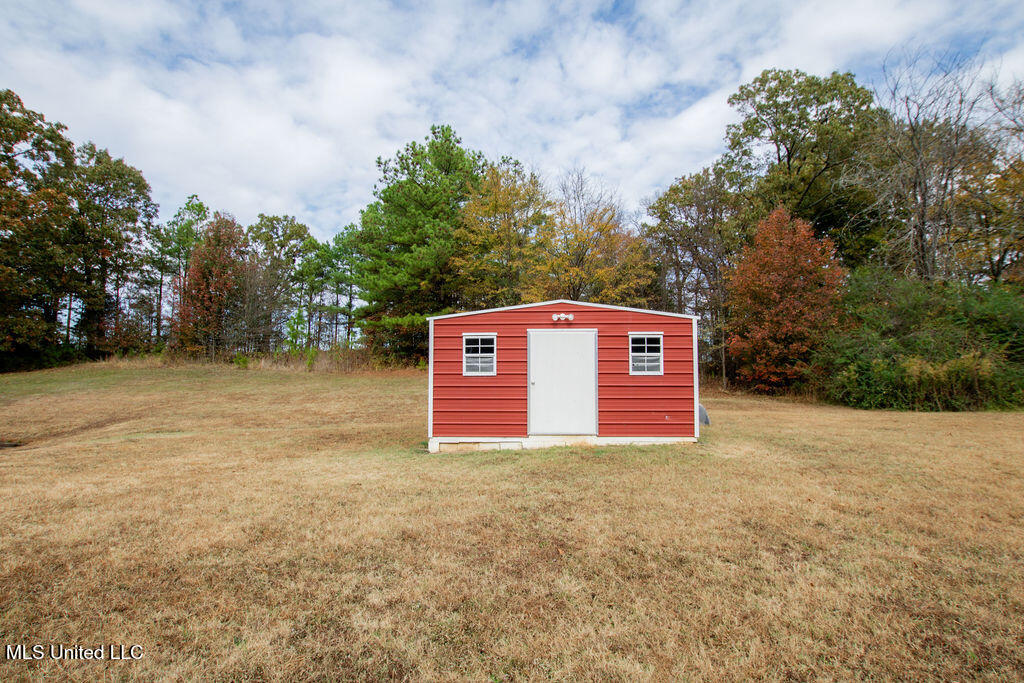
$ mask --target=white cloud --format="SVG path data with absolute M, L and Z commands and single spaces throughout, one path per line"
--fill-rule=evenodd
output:
M 780 43 L 746 63 L 743 75 L 744 79 L 754 78 L 763 68 L 775 67 L 790 68 L 797 67 L 809 72 L 820 73 L 840 68 L 850 60 L 863 55 L 883 55 L 891 48 L 922 31 L 933 31 L 941 18 L 950 16 L 952 8 L 940 2 L 919 0 L 899 4 L 886 0 L 874 0 L 840 3 L 819 0 L 802 4 L 782 22 Z
M 372 199 L 376 157 L 389 156 L 411 139 L 422 139 L 432 123 L 451 122 L 467 144 L 491 156 L 514 155 L 551 177 L 573 165 L 587 166 L 632 208 L 682 174 L 697 170 L 720 153 L 725 126 L 734 117 L 725 100 L 735 87 L 766 67 L 799 68 L 816 73 L 880 63 L 891 49 L 904 45 L 985 51 L 988 59 L 1004 62 L 1004 75 L 1024 63 L 1024 12 L 1005 1 L 967 12 L 954 2 L 787 2 L 775 5 L 737 2 L 640 0 L 627 15 L 610 3 L 597 8 L 529 0 L 488 5 L 462 0 L 397 8 L 385 2 L 333 3 L 176 4 L 156 1 L 75 0 L 61 4 L 20 4 L 7 9 L 0 21 L 0 83 L 17 91 L 29 106 L 67 124 L 75 141 L 93 140 L 143 170 L 166 217 L 193 191 L 217 209 L 230 211 L 248 223 L 260 212 L 295 214 L 325 238 Z

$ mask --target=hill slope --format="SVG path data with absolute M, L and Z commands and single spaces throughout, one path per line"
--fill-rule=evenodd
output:
M 1024 459 L 1020 450 L 1021 413 L 927 414 L 872 412 L 724 395 L 705 398 L 713 423 L 698 445 L 436 455 L 425 453 L 425 375 L 415 371 L 336 376 L 198 366 L 171 368 L 111 363 L 0 377 L 0 440 L 25 445 L 0 449 L 0 627 L 6 644 L 141 645 L 145 655 L 138 662 L 0 662 L 0 679 L 35 673 L 140 677 L 619 677 L 935 677 L 1017 676 L 1024 670 Z

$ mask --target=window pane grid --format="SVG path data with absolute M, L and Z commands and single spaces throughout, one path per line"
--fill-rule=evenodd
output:
M 635 374 L 662 374 L 662 340 L 660 336 L 630 335 L 630 373 Z
M 484 354 L 494 354 L 494 339 L 488 338 L 473 338 L 467 337 L 465 340 L 465 352 L 467 355 Z
M 496 371 L 495 337 L 464 337 L 463 353 L 464 375 L 494 375 Z

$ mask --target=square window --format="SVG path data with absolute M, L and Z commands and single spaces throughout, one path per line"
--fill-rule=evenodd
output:
M 487 376 L 496 375 L 496 335 L 468 335 L 463 337 L 463 375 L 468 376 L 478 375 Z
M 630 333 L 630 375 L 663 375 L 662 333 Z

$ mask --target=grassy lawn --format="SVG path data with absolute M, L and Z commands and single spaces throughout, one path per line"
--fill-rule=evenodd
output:
M 1018 678 L 1024 676 L 1024 413 L 924 414 L 863 411 L 715 394 L 703 399 L 714 422 L 697 445 L 430 455 L 425 450 L 426 376 L 418 370 L 345 375 L 108 363 L 0 377 L 0 441 L 24 444 L 0 449 L 0 644 L 142 645 L 145 655 L 138 662 L 0 662 L 0 680 L 48 674 L 81 678 L 568 678 Z

